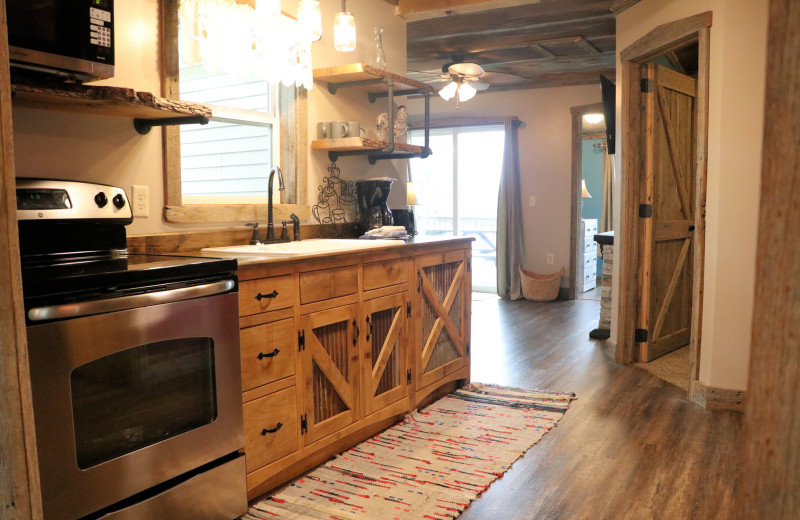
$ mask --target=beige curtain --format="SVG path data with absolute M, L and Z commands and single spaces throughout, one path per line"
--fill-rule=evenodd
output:
M 602 205 L 601 216 L 599 226 L 599 232 L 606 232 L 612 230 L 613 224 L 613 205 L 612 201 L 613 192 L 614 164 L 614 156 L 607 153 L 607 149 L 605 149 L 603 161 L 603 176 Z
M 523 222 L 520 194 L 520 171 L 519 166 L 517 128 L 520 121 L 507 117 L 504 121 L 505 139 L 503 163 L 499 187 L 497 217 L 497 292 L 500 297 L 516 300 L 522 298 L 521 286 L 518 266 L 524 262 Z

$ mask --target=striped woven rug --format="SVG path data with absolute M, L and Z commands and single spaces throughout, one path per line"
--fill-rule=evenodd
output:
M 473 384 L 440 399 L 423 410 L 409 415 L 401 422 L 320 466 L 252 506 L 242 520 L 283 519 L 354 520 L 438 520 L 455 518 L 496 479 L 509 469 L 512 463 L 556 425 L 574 398 L 574 394 L 540 392 L 478 384 Z

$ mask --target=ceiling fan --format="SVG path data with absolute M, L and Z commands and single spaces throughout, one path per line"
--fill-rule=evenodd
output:
M 457 104 L 471 99 L 479 91 L 484 91 L 489 88 L 491 84 L 502 83 L 507 83 L 519 81 L 520 77 L 514 74 L 490 72 L 486 72 L 481 66 L 475 63 L 458 61 L 445 64 L 442 68 L 442 73 L 420 72 L 420 74 L 435 74 L 437 78 L 422 81 L 436 87 L 440 96 L 446 100 L 456 98 Z M 438 85 L 443 85 L 439 89 Z

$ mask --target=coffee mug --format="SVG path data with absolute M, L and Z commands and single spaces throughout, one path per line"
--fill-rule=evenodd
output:
M 317 122 L 317 139 L 327 139 L 331 138 L 331 122 Z
M 332 121 L 331 124 L 331 128 L 330 135 L 333 139 L 346 137 L 350 135 L 349 130 L 348 121 Z
M 348 124 L 348 135 L 352 137 L 366 137 L 366 130 L 359 125 L 361 124 L 357 121 L 349 121 Z

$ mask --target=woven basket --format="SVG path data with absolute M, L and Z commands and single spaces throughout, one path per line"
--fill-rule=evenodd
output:
M 524 298 L 533 301 L 551 301 L 556 299 L 558 295 L 562 276 L 564 272 L 564 268 L 557 272 L 552 274 L 538 274 L 527 271 L 520 265 L 519 270 L 521 281 L 521 287 Z

